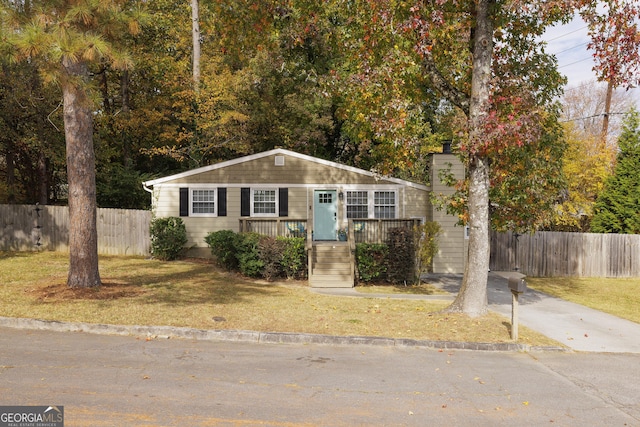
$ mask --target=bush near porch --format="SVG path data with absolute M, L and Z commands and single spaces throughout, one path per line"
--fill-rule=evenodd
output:
M 304 238 L 298 237 L 273 237 L 251 232 L 247 233 L 237 233 L 230 230 L 222 230 L 206 234 L 205 241 L 210 248 L 217 265 L 229 271 L 238 271 L 248 277 L 259 277 L 272 281 L 280 278 L 297 279 L 307 279 L 307 260 L 304 242 Z
M 263 278 L 270 281 L 282 278 L 295 279 L 304 279 L 308 277 L 305 241 L 303 237 L 274 237 L 252 232 L 237 233 L 229 229 L 208 233 L 204 240 L 210 248 L 217 265 L 230 271 L 238 271 L 245 276 Z M 420 276 L 422 264 L 415 256 L 419 254 L 423 257 L 425 240 L 431 245 L 430 257 L 437 248 L 433 243 L 437 231 L 428 234 L 433 238 L 424 239 L 425 231 L 421 229 L 413 230 L 399 227 L 389 230 L 389 237 L 387 243 L 357 243 L 356 248 L 356 267 L 359 282 L 371 284 L 383 282 L 400 283 L 415 283 Z M 422 235 L 423 239 L 416 239 L 417 234 Z

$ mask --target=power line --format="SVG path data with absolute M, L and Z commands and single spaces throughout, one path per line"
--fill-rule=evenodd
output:
M 574 33 L 581 31 L 589 26 L 586 25 L 582 27 L 577 29 L 560 35 L 553 38 L 547 40 L 547 42 L 554 41 L 558 39 L 562 38 Z
M 560 123 L 575 122 L 573 121 L 585 120 L 594 118 L 603 117 L 609 115 L 609 116 L 616 115 L 624 115 L 627 113 L 613 112 L 611 113 L 602 113 L 590 116 L 583 117 L 570 119 L 559 121 Z
M 574 46 L 552 54 L 554 55 L 558 55 L 572 50 L 583 46 L 588 45 L 589 42 L 585 42 Z
M 559 69 L 574 65 L 582 62 L 587 61 L 591 59 L 591 57 L 586 57 L 588 58 L 585 58 L 560 66 L 557 68 Z

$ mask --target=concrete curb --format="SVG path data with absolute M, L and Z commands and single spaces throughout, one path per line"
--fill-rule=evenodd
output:
M 316 344 L 339 345 L 361 345 L 459 350 L 508 352 L 534 352 L 539 351 L 570 352 L 570 349 L 559 347 L 538 347 L 515 343 L 484 343 L 399 339 L 380 337 L 352 336 L 335 336 L 318 334 L 296 333 L 264 332 L 240 330 L 207 330 L 182 327 L 97 324 L 53 321 L 36 319 L 0 317 L 0 327 L 29 330 L 43 330 L 59 332 L 79 332 L 104 335 L 135 336 L 142 336 L 153 339 L 160 338 L 169 339 L 173 338 L 218 341 L 226 341 L 280 344 Z

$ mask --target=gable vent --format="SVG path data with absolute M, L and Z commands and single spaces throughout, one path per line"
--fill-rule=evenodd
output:
M 275 166 L 284 166 L 285 164 L 285 157 L 283 156 L 275 156 Z

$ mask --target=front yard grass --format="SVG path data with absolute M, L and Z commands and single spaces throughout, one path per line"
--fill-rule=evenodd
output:
M 165 262 L 137 257 L 101 256 L 100 269 L 103 286 L 93 289 L 71 289 L 66 286 L 68 254 L 52 252 L 32 253 L 0 252 L 0 316 L 76 322 L 136 325 L 161 325 L 211 329 L 233 329 L 278 332 L 298 332 L 349 336 L 377 336 L 431 340 L 486 342 L 510 342 L 510 320 L 494 313 L 474 320 L 463 315 L 440 313 L 450 302 L 439 300 L 418 301 L 382 298 L 325 296 L 310 291 L 306 282 L 287 281 L 271 282 L 250 279 L 221 270 L 209 262 L 201 260 L 188 260 Z M 519 343 L 558 346 L 557 342 L 521 326 L 519 330 Z
M 635 322 L 640 324 L 640 278 L 576 278 L 568 277 L 546 278 L 527 278 L 527 284 L 532 288 L 551 295 Z
M 378 284 L 366 285 L 360 285 L 356 287 L 357 291 L 364 294 L 402 294 L 425 295 L 449 295 L 449 293 L 440 289 L 437 287 L 425 282 L 422 282 L 418 284 L 408 284 L 382 285 Z

